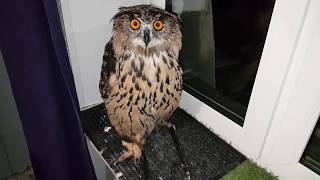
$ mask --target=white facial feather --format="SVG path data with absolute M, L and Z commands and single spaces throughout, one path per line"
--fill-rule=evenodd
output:
M 143 48 L 146 48 L 145 45 L 144 41 L 140 38 L 135 38 L 132 40 L 132 44 L 137 47 L 139 47 L 139 46 Z

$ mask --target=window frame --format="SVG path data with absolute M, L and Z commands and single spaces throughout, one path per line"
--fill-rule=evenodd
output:
M 285 81 L 292 62 L 293 55 L 296 51 L 296 45 L 301 32 L 300 31 L 304 24 L 305 16 L 305 12 L 308 8 L 309 0 L 301 0 L 297 1 L 287 0 L 276 0 L 266 40 L 257 73 L 256 78 L 249 103 L 244 123 L 242 127 L 237 124 L 224 115 L 201 101 L 196 97 L 186 91 L 183 91 L 180 107 L 193 116 L 200 122 L 227 142 L 232 144 L 235 148 L 248 157 L 252 159 L 259 159 L 263 151 L 265 143 L 272 121 L 280 96 Z M 162 0 L 162 7 L 165 7 L 165 0 Z M 150 4 L 154 4 L 152 0 Z

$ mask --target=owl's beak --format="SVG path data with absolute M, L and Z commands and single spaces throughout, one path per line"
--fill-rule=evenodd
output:
M 147 47 L 150 41 L 150 33 L 149 29 L 146 29 L 144 32 L 143 39 L 145 43 L 146 47 Z

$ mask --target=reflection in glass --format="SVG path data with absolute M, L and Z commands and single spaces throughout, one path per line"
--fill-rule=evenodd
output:
M 314 130 L 303 155 L 301 159 L 302 164 L 303 164 L 317 173 L 320 174 L 320 121 L 318 120 L 317 124 Z
M 201 0 L 197 1 L 191 0 L 167 0 L 166 8 L 178 14 L 182 21 L 184 30 L 183 43 L 180 60 L 185 72 L 184 75 L 184 89 L 190 93 L 241 125 L 242 125 L 246 112 L 258 67 L 267 33 L 274 5 L 274 0 Z

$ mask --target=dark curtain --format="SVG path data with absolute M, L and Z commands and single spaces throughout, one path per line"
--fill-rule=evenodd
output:
M 0 49 L 3 55 L 17 106 L 25 134 L 33 167 L 38 180 L 92 180 L 96 179 L 84 136 L 79 117 L 79 107 L 63 34 L 58 13 L 57 4 L 55 0 L 2 0 L 0 3 Z

